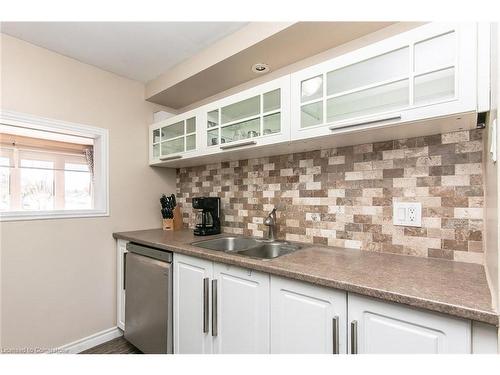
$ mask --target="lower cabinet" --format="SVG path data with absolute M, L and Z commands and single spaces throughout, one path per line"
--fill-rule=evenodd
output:
M 251 270 L 212 262 L 174 253 L 174 353 L 195 353 L 199 354 L 208 353 L 216 353 L 227 354 L 231 353 L 252 354 L 269 353 L 269 275 Z
M 471 322 L 468 320 L 450 317 L 445 315 L 415 309 L 394 303 L 383 302 L 378 300 L 349 293 L 348 300 L 349 334 L 348 338 L 350 353 L 371 354 L 460 354 L 471 353 Z
M 446 354 L 479 353 L 498 353 L 498 327 L 449 316 L 311 284 L 175 253 L 174 258 L 173 312 L 174 326 L 174 353 L 208 354 L 213 353 L 294 353 L 355 354 L 442 353 Z M 118 240 L 117 245 L 118 274 L 117 279 L 117 326 L 123 329 L 125 316 L 124 264 L 126 260 L 126 241 Z
M 347 308 L 346 304 L 347 296 L 345 292 L 279 277 L 271 276 L 271 353 L 324 354 L 346 354 L 346 336 Z
M 255 271 L 222 264 L 214 263 L 214 270 L 212 290 L 212 298 L 215 303 L 212 307 L 212 314 L 215 314 L 212 326 L 212 334 L 214 338 L 214 353 L 230 354 L 235 353 L 265 354 L 269 352 L 269 275 Z
M 211 294 L 209 286 L 209 282 L 213 275 L 213 263 L 205 260 L 174 254 L 173 289 L 174 349 L 174 353 L 193 354 L 208 354 L 213 352 L 213 339 L 210 333 L 210 321 L 211 315 L 210 306 Z

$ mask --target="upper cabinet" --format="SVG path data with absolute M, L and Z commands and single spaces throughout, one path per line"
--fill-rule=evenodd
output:
M 216 101 L 188 112 L 170 118 L 160 123 L 154 124 L 150 127 L 150 164 L 169 167 L 176 167 L 188 163 L 192 165 L 196 164 L 196 160 L 204 160 L 207 155 L 218 156 L 220 161 L 225 158 L 224 154 L 231 154 L 242 149 L 251 150 L 267 145 L 288 142 L 290 138 L 290 75 L 265 83 Z
M 310 138 L 354 130 L 365 125 L 377 126 L 414 121 L 476 110 L 476 24 L 453 24 L 431 23 L 370 45 L 292 74 L 291 81 L 292 140 Z
M 428 135 L 476 127 L 476 112 L 489 110 L 489 30 L 484 24 L 468 23 L 430 23 L 337 56 L 318 64 L 226 97 L 154 125 L 150 129 L 150 164 L 173 167 L 203 164 L 238 158 L 249 158 L 312 150 L 321 148 Z
M 149 130 L 150 144 L 149 156 L 150 164 L 160 163 L 165 161 L 178 159 L 195 154 L 199 149 L 199 142 L 198 138 L 199 134 L 197 130 L 199 120 L 197 111 L 191 111 L 170 118 L 161 122 L 151 125 Z
M 204 143 L 207 152 L 211 154 L 244 147 L 246 148 L 289 141 L 290 137 L 289 116 L 289 107 L 290 97 L 289 93 L 290 85 L 290 77 L 286 76 L 279 79 L 271 81 L 209 104 L 203 108 L 203 115 L 205 116 Z

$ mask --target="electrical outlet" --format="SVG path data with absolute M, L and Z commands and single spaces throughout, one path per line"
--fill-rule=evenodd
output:
M 408 226 L 421 227 L 421 223 L 422 209 L 421 203 L 417 202 L 393 202 L 393 225 Z

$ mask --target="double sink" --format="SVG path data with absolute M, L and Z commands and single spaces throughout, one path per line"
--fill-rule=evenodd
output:
M 223 237 L 219 238 L 195 242 L 191 245 L 206 249 L 225 252 L 260 259 L 272 259 L 287 254 L 289 254 L 302 248 L 303 246 L 282 241 L 270 241 L 247 237 Z

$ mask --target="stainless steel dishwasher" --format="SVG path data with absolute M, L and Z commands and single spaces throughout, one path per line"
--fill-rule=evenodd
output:
M 173 341 L 172 332 L 173 328 L 172 317 L 173 312 L 172 303 L 172 253 L 128 242 L 125 269 L 125 330 L 124 337 L 141 351 L 148 354 L 173 353 Z

